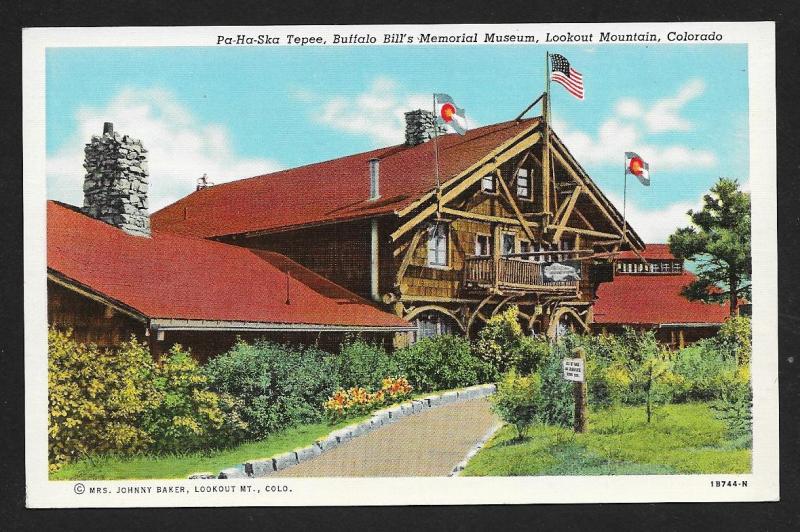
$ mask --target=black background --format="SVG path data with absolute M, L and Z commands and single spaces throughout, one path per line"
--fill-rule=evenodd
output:
M 0 437 L 0 530 L 124 530 L 291 529 L 352 530 L 401 529 L 466 530 L 499 529 L 552 530 L 800 530 L 798 466 L 798 419 L 800 318 L 797 267 L 800 221 L 798 174 L 798 76 L 798 2 L 704 1 L 612 2 L 562 0 L 458 3 L 441 1 L 415 2 L 314 2 L 295 0 L 279 3 L 266 1 L 100 0 L 45 2 L 20 1 L 0 3 L 0 22 L 3 33 L 0 49 L 3 91 L 0 95 L 0 202 L 0 248 L 2 252 L 0 294 Z M 140 26 L 440 23 L 734 21 L 746 20 L 776 20 L 777 76 L 779 284 L 781 477 L 781 503 L 735 504 L 654 504 L 576 505 L 344 508 L 244 508 L 77 510 L 25 510 L 23 318 L 21 71 L 21 28 L 39 26 Z

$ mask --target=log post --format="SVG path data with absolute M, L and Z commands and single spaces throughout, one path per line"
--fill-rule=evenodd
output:
M 586 432 L 587 424 L 587 411 L 588 397 L 586 383 L 586 357 L 584 348 L 578 347 L 573 350 L 573 357 L 581 359 L 583 367 L 583 380 L 579 382 L 573 382 L 573 392 L 575 405 L 574 420 L 574 430 L 577 434 Z

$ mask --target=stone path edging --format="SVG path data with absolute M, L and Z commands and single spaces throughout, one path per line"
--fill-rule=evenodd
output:
M 496 392 L 496 384 L 483 384 L 415 399 L 383 408 L 373 413 L 369 419 L 339 429 L 316 441 L 311 445 L 264 459 L 249 461 L 221 471 L 217 478 L 224 479 L 263 477 L 314 458 L 328 450 L 343 444 L 357 437 L 406 417 L 437 407 L 488 396 Z
M 451 477 L 460 475 L 465 468 L 467 464 L 488 441 L 490 439 L 504 426 L 504 423 L 497 423 L 480 439 L 467 454 L 463 460 L 456 465 L 448 476 Z

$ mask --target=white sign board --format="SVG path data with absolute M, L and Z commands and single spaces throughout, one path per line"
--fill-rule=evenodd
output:
M 584 361 L 579 358 L 568 358 L 562 360 L 563 375 L 564 379 L 576 382 L 584 382 Z

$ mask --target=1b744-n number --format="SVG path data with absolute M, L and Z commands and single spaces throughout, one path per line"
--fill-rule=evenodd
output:
M 746 480 L 738 481 L 740 480 L 711 480 L 710 482 L 712 487 L 718 488 L 723 487 L 748 487 L 748 481 Z

